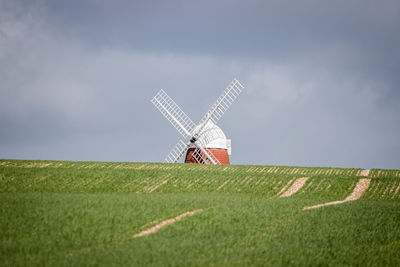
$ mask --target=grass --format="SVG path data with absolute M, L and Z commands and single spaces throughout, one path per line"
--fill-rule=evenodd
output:
M 370 171 L 371 184 L 361 199 L 344 204 L 303 211 L 303 207 L 347 198 L 360 178 L 358 169 L 318 168 L 263 166 L 213 166 L 182 164 L 81 162 L 28 161 L 0 160 L 0 259 L 3 266 L 161 266 L 233 266 L 252 265 L 257 266 L 274 265 L 365 265 L 369 266 L 400 265 L 400 192 L 396 190 L 400 183 L 397 170 L 374 170 Z M 185 212 L 198 209 L 204 211 L 163 228 L 155 234 L 132 239 L 134 234 Z M 278 193 L 292 178 L 309 177 L 303 188 L 290 198 L 279 198 Z

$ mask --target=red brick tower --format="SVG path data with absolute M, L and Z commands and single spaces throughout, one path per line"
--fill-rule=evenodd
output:
M 221 129 L 211 121 L 209 121 L 204 128 L 199 136 L 198 140 L 202 145 L 204 147 L 215 156 L 215 157 L 221 164 L 230 165 L 229 155 L 231 154 L 231 139 L 226 139 L 225 135 Z M 198 161 L 193 153 L 195 153 L 196 147 L 192 146 L 187 152 L 185 160 L 185 163 L 198 163 Z M 203 159 L 200 161 L 205 164 L 210 163 L 211 165 L 211 161 L 209 161 L 204 153 L 200 152 L 199 156 Z M 194 131 L 197 131 L 196 127 Z
M 228 151 L 227 149 L 211 148 L 207 149 L 216 157 L 221 164 L 228 165 L 230 164 L 229 158 Z M 185 163 L 198 163 L 194 157 L 193 154 L 195 148 L 190 148 L 187 152 L 185 160 Z M 203 159 L 206 159 L 205 155 L 204 154 Z

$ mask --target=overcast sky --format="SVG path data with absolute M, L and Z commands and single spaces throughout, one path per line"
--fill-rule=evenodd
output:
M 0 0 L 0 158 L 103 161 L 161 162 L 179 139 L 179 134 L 149 102 L 159 89 L 165 90 L 196 123 L 233 78 L 237 77 L 246 88 L 218 124 L 232 141 L 232 164 L 284 165 L 369 168 L 400 168 L 400 1 L 339 0 L 263 1 L 108 1 L 104 0 L 42 1 Z

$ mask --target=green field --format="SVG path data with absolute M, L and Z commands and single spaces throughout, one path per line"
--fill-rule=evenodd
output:
M 365 177 L 360 169 L 320 168 L 263 166 L 218 166 L 186 164 L 37 161 L 0 160 L 0 258 L 1 266 L 231 266 L 253 265 L 257 266 L 318 265 L 335 265 L 400 266 L 400 170 L 373 170 Z M 358 200 L 307 210 L 303 207 L 347 199 L 361 179 L 370 179 L 369 186 Z M 186 212 L 202 209 L 202 211 L 159 229 L 157 233 L 134 238 L 134 235 Z M 294 194 L 286 198 L 279 197 L 294 184 L 296 180 L 304 177 L 308 178 L 302 187 Z

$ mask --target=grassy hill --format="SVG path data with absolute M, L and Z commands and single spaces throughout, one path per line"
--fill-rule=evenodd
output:
M 228 266 L 239 265 L 400 265 L 400 170 L 382 170 L 374 169 L 368 172 L 358 169 L 259 166 L 218 166 L 186 164 L 34 161 L 0 160 L 0 258 L 3 266 L 76 266 L 197 265 Z M 159 227 L 158 232 L 140 237 L 134 235 L 153 227 Z M 200 211 L 195 214 L 176 220 L 170 220 L 189 211 Z M 332 205 L 307 210 L 303 208 L 330 202 Z M 347 199 L 357 193 L 361 198 L 341 203 L 334 202 Z M 357 189 L 361 179 L 368 182 L 361 192 Z

